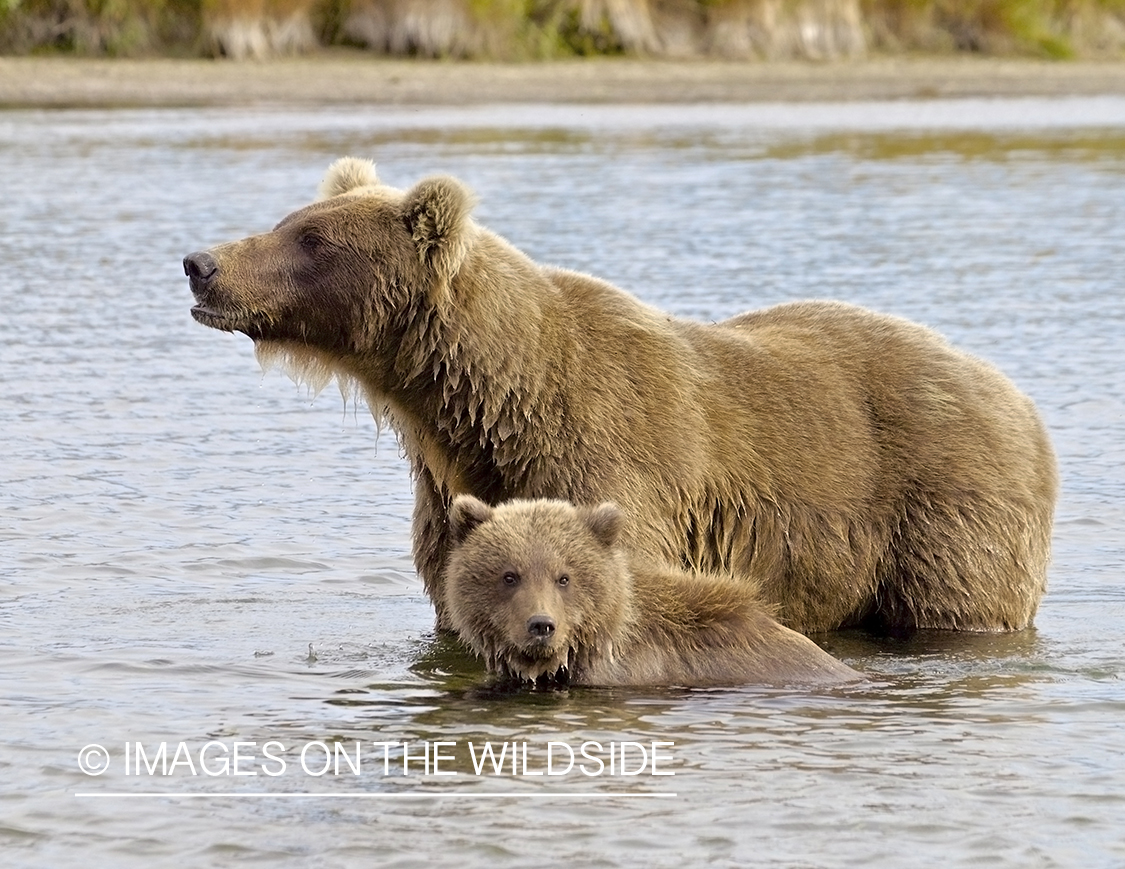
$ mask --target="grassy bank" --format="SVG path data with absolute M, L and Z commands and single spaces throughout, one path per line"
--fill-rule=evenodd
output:
M 871 53 L 966 53 L 1057 58 L 1125 56 L 1125 0 L 0 0 L 0 52 L 8 54 L 55 52 L 117 56 L 160 55 L 253 58 L 302 53 L 324 46 L 349 45 L 388 55 L 523 60 L 618 54 L 671 58 L 708 57 L 731 59 L 827 59 L 856 57 Z

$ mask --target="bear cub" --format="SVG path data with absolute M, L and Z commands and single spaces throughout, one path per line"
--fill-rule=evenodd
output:
M 631 560 L 617 543 L 625 517 L 613 502 L 587 508 L 552 499 L 514 500 L 492 507 L 467 494 L 455 498 L 449 515 L 454 544 L 445 574 L 444 593 L 453 628 L 495 675 L 507 680 L 601 686 L 730 686 L 751 683 L 782 684 L 826 684 L 862 679 L 861 675 L 770 616 L 751 582 L 710 575 L 700 575 Z

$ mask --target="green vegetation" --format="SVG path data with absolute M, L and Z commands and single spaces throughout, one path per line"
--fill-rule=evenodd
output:
M 200 0 L 0 0 L 0 53 L 17 53 L 57 51 L 116 56 L 152 53 L 194 53 L 201 17 Z
M 520 59 L 622 53 L 661 57 L 706 56 L 745 59 L 852 57 L 871 52 L 970 52 L 1062 58 L 1077 56 L 1121 56 L 1125 51 L 1125 0 L 0 0 L 0 53 L 58 51 L 103 55 L 210 54 L 243 58 L 302 52 L 330 45 L 350 45 L 394 55 Z
M 920 159 L 929 157 L 1006 162 L 1029 156 L 1039 159 L 1053 158 L 1070 163 L 1109 161 L 1118 166 L 1125 155 L 1125 135 L 1115 131 L 1066 131 L 1027 133 L 1021 132 L 1001 133 L 961 131 L 926 133 L 834 133 L 816 136 L 803 141 L 791 141 L 770 145 L 753 156 L 769 159 L 793 159 L 801 156 L 842 153 L 860 160 Z

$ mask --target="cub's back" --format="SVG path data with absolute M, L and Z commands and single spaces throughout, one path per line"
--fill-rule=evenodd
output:
M 827 654 L 811 640 L 779 624 L 759 598 L 755 586 L 749 581 L 642 566 L 633 569 L 634 622 L 629 639 L 612 658 L 586 675 L 590 684 L 675 685 L 704 687 L 752 684 L 798 685 L 839 683 L 861 679 L 862 675 Z

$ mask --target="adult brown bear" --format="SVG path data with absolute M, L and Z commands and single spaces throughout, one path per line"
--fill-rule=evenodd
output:
M 375 415 L 393 426 L 412 465 L 416 500 L 413 522 L 414 558 L 443 627 L 449 627 L 439 586 L 450 548 L 448 510 L 452 497 L 467 492 L 492 505 L 513 498 L 557 498 L 584 505 L 614 500 L 629 518 L 621 538 L 627 549 L 693 570 L 753 576 L 782 623 L 806 633 L 859 624 L 894 633 L 926 628 L 990 631 L 1020 629 L 1030 624 L 1045 588 L 1057 477 L 1053 450 L 1035 407 L 1001 373 L 920 325 L 836 302 L 789 303 L 710 325 L 675 318 L 594 277 L 539 265 L 470 218 L 473 196 L 455 179 L 435 176 L 404 192 L 379 183 L 372 163 L 345 157 L 331 166 L 317 202 L 288 215 L 273 231 L 185 257 L 199 323 L 252 337 L 263 360 L 281 360 L 297 375 L 319 386 L 334 376 L 361 389 Z

